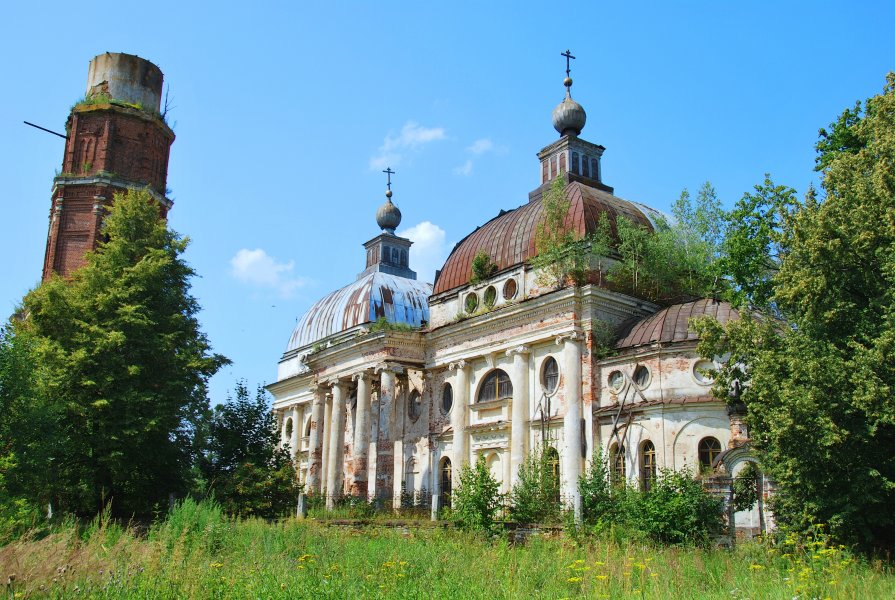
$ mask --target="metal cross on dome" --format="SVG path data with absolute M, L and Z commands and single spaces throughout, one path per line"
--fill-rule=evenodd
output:
M 568 49 L 563 53 L 560 54 L 566 58 L 567 65 L 566 72 L 568 78 L 570 75 L 570 60 L 572 59 L 576 59 L 576 57 L 572 55 Z
M 387 174 L 387 187 L 388 191 L 391 191 L 390 188 L 391 183 L 390 178 L 392 174 L 396 174 L 395 170 L 394 172 L 390 167 L 387 167 L 387 169 L 382 171 L 382 172 Z

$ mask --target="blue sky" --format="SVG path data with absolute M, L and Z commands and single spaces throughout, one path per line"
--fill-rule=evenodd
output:
M 62 131 L 71 104 L 84 94 L 89 59 L 105 51 L 137 53 L 162 67 L 173 107 L 170 116 L 177 137 L 170 157 L 169 182 L 175 201 L 168 223 L 193 241 L 185 257 L 199 274 L 193 289 L 203 308 L 200 318 L 214 348 L 234 361 L 211 381 L 212 401 L 222 401 L 236 378 L 270 384 L 295 322 L 317 298 L 352 281 L 365 264 L 362 243 L 379 233 L 373 217 L 386 187 L 381 165 L 394 167 L 394 200 L 404 214 L 401 231 L 416 239 L 410 265 L 429 281 L 453 244 L 501 210 L 521 205 L 538 182 L 537 151 L 557 138 L 549 114 L 563 96 L 564 49 L 573 50 L 574 96 L 589 114 L 582 138 L 604 145 L 603 176 L 618 196 L 666 210 L 684 187 L 694 190 L 708 179 L 728 207 L 768 173 L 802 193 L 812 180 L 817 131 L 854 102 L 882 91 L 887 70 L 895 70 L 895 2 L 807 2 L 545 3 L 541 2 L 205 3 L 182 1 L 132 4 L 11 3 L 0 23 L 4 92 L 0 97 L 0 171 L 5 191 L 0 308 L 6 315 L 39 280 L 45 247 L 52 177 L 62 161 L 63 140 L 22 125 L 23 119 Z

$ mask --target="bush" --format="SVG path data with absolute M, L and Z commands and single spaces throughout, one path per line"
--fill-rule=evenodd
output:
M 663 469 L 652 483 L 649 491 L 641 492 L 631 489 L 627 490 L 620 505 L 624 515 L 623 521 L 642 532 L 655 541 L 668 544 L 684 544 L 707 545 L 712 534 L 722 530 L 722 501 L 705 490 L 700 481 L 694 478 L 690 472 Z
M 582 501 L 582 517 L 585 525 L 596 526 L 600 529 L 617 518 L 617 512 L 612 496 L 612 491 L 606 464 L 603 458 L 601 450 L 598 448 L 594 453 L 586 471 L 579 479 L 578 486 Z
M 545 522 L 558 520 L 561 513 L 561 507 L 559 499 L 559 483 L 556 471 L 548 453 L 539 448 L 535 448 L 526 458 L 520 467 L 518 480 L 512 491 L 511 498 L 512 502 L 511 515 L 514 520 L 519 523 L 526 523 Z
M 211 499 L 198 502 L 189 497 L 175 504 L 165 519 L 153 527 L 150 533 L 150 539 L 161 544 L 170 551 L 177 545 L 190 551 L 201 548 L 209 552 L 216 552 L 223 547 L 224 538 L 230 524 L 220 505 Z
M 499 492 L 499 483 L 492 477 L 483 455 L 479 457 L 473 468 L 465 463 L 459 472 L 459 486 L 454 492 L 452 503 L 452 512 L 456 525 L 463 529 L 477 531 L 492 532 L 494 528 L 497 514 L 501 507 L 502 496 Z

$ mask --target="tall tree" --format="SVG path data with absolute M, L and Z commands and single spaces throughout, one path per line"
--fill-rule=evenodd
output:
M 193 425 L 207 407 L 206 382 L 228 360 L 212 352 L 195 316 L 200 307 L 189 292 L 193 271 L 181 257 L 189 241 L 168 229 L 155 202 L 147 192 L 119 193 L 103 225 L 104 240 L 95 251 L 87 254 L 86 265 L 68 280 L 55 277 L 29 293 L 23 301 L 23 319 L 14 323 L 16 335 L 30 340 L 39 369 L 40 404 L 54 418 L 49 456 L 43 472 L 55 506 L 65 510 L 88 515 L 109 502 L 115 515 L 148 515 L 172 493 L 186 492 L 195 455 Z
M 786 318 L 786 324 L 749 316 L 724 328 L 708 322 L 698 324 L 704 335 L 702 351 L 707 356 L 731 353 L 715 392 L 729 397 L 733 379 L 746 383 L 740 399 L 746 404 L 753 442 L 763 457 L 767 471 L 779 486 L 773 506 L 778 521 L 800 529 L 815 521 L 828 524 L 836 538 L 870 548 L 895 548 L 895 402 L 891 401 L 895 383 L 895 189 L 895 74 L 890 73 L 883 93 L 846 112 L 822 134 L 817 147 L 824 197 L 819 201 L 812 192 L 787 218 L 780 240 L 781 253 L 776 273 L 761 282 L 769 287 L 763 294 Z
M 237 381 L 234 397 L 229 397 L 225 403 L 216 406 L 209 425 L 208 450 L 202 463 L 202 469 L 208 488 L 230 513 L 248 516 L 279 517 L 294 509 L 297 495 L 300 490 L 295 469 L 288 448 L 279 447 L 279 436 L 275 427 L 275 420 L 266 391 L 259 387 L 253 400 L 244 381 Z M 301 426 L 294 422 L 293 427 Z

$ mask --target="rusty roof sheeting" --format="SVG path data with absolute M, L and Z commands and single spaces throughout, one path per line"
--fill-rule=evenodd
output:
M 493 219 L 471 233 L 454 248 L 444 265 L 435 283 L 434 295 L 468 284 L 471 274 L 472 260 L 478 252 L 484 250 L 500 270 L 512 267 L 528 260 L 535 255 L 535 234 L 538 224 L 543 218 L 542 197 L 510 211 L 502 211 Z M 616 219 L 620 216 L 626 216 L 634 222 L 655 229 L 653 224 L 660 213 L 641 205 L 618 198 L 602 190 L 588 186 L 578 181 L 570 181 L 566 186 L 566 196 L 571 202 L 565 225 L 583 237 L 595 231 L 601 215 L 606 214 L 609 220 L 612 235 L 616 236 Z
M 710 299 L 701 299 L 696 301 L 670 306 L 646 318 L 629 320 L 621 325 L 617 331 L 618 339 L 615 345 L 616 349 L 622 349 L 657 343 L 671 343 L 698 339 L 696 332 L 689 328 L 689 318 L 707 316 L 715 318 L 722 324 L 739 318 L 739 314 L 729 303 Z
M 393 323 L 402 323 L 417 327 L 429 319 L 428 297 L 433 290 L 430 284 L 381 272 L 372 272 L 350 284 L 329 294 L 314 304 L 297 323 L 288 344 L 287 351 L 306 346 L 334 334 L 368 322 L 373 322 L 382 317 Z

